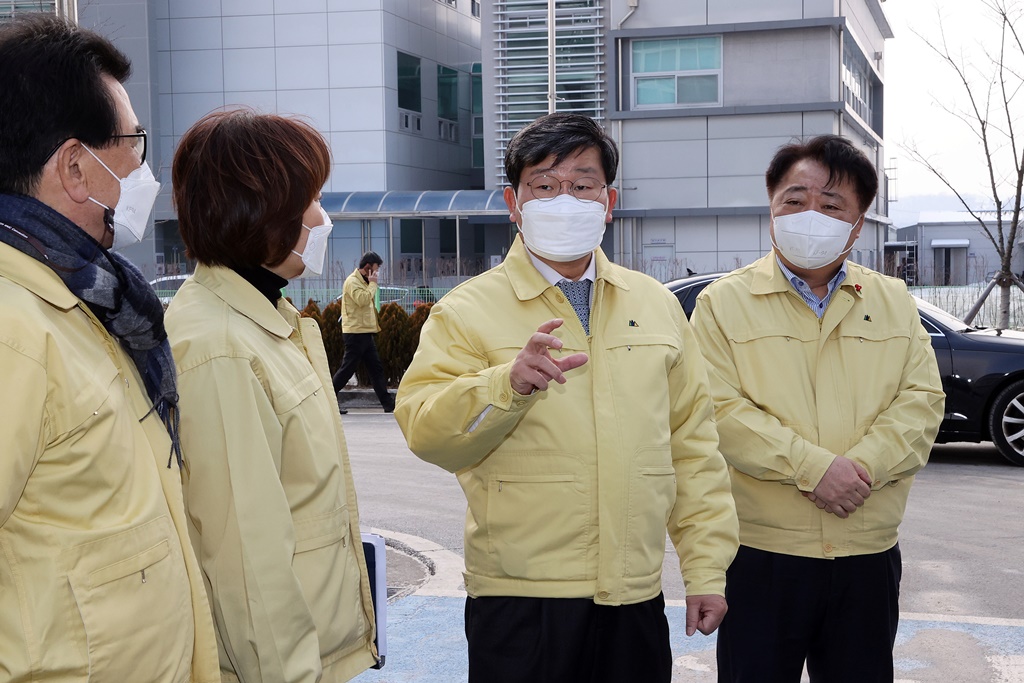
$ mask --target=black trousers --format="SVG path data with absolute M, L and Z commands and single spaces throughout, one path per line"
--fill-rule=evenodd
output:
M 466 598 L 465 627 L 468 644 L 469 683 L 670 683 L 672 668 L 672 656 L 663 594 L 638 604 L 618 606 L 596 605 L 592 599 L 559 598 L 499 597 Z
M 370 333 L 351 333 L 343 335 L 345 347 L 341 366 L 332 378 L 335 392 L 340 391 L 348 382 L 355 373 L 359 362 L 365 363 L 370 374 L 371 380 L 375 393 L 383 408 L 390 410 L 394 410 L 394 398 L 388 391 L 383 368 L 375 345 L 374 334 Z
M 729 608 L 719 630 L 717 651 L 719 683 L 799 683 L 805 660 L 811 683 L 891 683 L 893 679 L 893 649 L 899 620 L 899 587 L 902 569 L 899 545 L 877 554 L 827 559 L 796 557 L 742 546 L 727 573 L 726 596 Z

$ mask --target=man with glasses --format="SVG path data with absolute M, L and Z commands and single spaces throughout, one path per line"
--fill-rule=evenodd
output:
M 414 454 L 457 475 L 468 501 L 465 537 L 466 628 L 470 682 L 590 681 L 666 683 L 671 679 L 672 660 L 661 580 L 666 528 L 678 554 L 687 594 L 686 633 L 712 633 L 725 614 L 725 573 L 737 547 L 737 524 L 725 463 L 719 452 L 705 367 L 681 308 L 661 283 L 609 262 L 600 247 L 617 196 L 612 183 L 619 158 L 614 143 L 592 119 L 574 114 L 550 114 L 525 127 L 510 142 L 505 156 L 507 205 L 520 233 L 502 264 L 452 291 L 435 305 L 421 333 L 418 351 L 398 390 L 396 416 Z
M 110 249 L 140 240 L 159 186 L 145 163 L 146 139 L 122 84 L 130 74 L 129 60 L 104 38 L 53 16 L 35 13 L 0 25 L 0 379 L 0 674 L 2 680 L 219 681 L 218 653 L 203 580 L 189 539 L 181 494 L 176 378 L 159 300 L 137 268 Z

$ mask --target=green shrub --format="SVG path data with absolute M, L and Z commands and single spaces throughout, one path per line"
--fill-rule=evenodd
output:
M 408 346 L 409 328 L 409 316 L 399 304 L 393 302 L 383 305 L 378 314 L 378 321 L 381 329 L 376 339 L 378 353 L 384 368 L 385 378 L 390 386 L 396 386 L 408 365 L 405 357 Z
M 409 320 L 409 335 L 405 362 L 404 367 L 408 367 L 418 346 L 421 329 L 428 317 L 434 303 L 424 303 L 416 306 L 414 311 Z
M 340 320 L 341 314 L 341 304 L 337 301 L 333 301 L 323 309 L 321 329 L 330 371 L 332 375 L 340 368 L 344 352 L 344 342 Z

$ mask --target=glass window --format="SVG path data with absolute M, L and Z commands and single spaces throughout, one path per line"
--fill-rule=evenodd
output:
M 401 253 L 406 254 L 420 254 L 423 249 L 422 237 L 423 223 L 422 219 L 400 219 L 400 237 Z
M 420 58 L 398 52 L 397 68 L 398 94 L 398 104 L 400 108 L 416 112 L 422 112 L 421 99 Z
M 457 250 L 456 245 L 457 241 L 456 228 L 456 221 L 453 219 L 441 219 L 439 222 L 439 251 L 443 254 L 455 254 Z
M 632 42 L 632 70 L 634 106 L 640 108 L 721 105 L 722 45 L 720 36 L 705 37 L 649 40 L 637 40 Z
M 456 70 L 438 64 L 437 71 L 438 105 L 438 118 L 453 121 L 458 121 L 458 74 Z
M 472 168 L 484 168 L 484 141 L 482 137 L 474 137 L 472 140 Z

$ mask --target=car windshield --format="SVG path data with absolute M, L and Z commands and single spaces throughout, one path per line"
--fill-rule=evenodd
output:
M 919 309 L 924 311 L 943 325 L 955 331 L 971 331 L 979 328 L 973 327 L 946 311 L 932 304 L 917 297 L 914 297 L 917 303 Z

